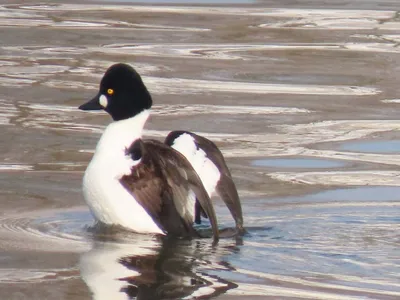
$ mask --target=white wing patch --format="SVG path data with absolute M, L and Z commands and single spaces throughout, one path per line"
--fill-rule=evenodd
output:
M 220 178 L 220 173 L 218 169 L 212 161 L 208 158 L 206 153 L 201 149 L 197 149 L 195 142 L 192 136 L 188 134 L 184 133 L 177 138 L 172 145 L 172 149 L 173 148 L 178 151 L 185 156 L 192 165 L 195 170 L 199 176 L 209 196 L 211 197 L 215 190 L 217 184 Z

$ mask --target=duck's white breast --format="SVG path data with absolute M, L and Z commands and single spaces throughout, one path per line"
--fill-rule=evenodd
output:
M 102 136 L 96 148 L 96 151 L 85 173 L 83 180 L 83 192 L 85 200 L 96 220 L 100 221 L 106 224 L 114 224 L 122 226 L 137 232 L 148 233 L 157 233 L 164 234 L 163 232 L 146 211 L 135 199 L 131 193 L 119 182 L 120 178 L 125 175 L 129 175 L 131 171 L 140 161 L 133 161 L 130 156 L 125 155 L 126 148 L 134 141 L 141 136 L 141 128 L 137 130 L 138 121 L 143 121 L 143 115 L 141 119 L 132 121 L 131 119 L 115 122 L 108 126 Z M 141 117 L 139 115 L 134 118 Z
M 84 175 L 83 184 L 84 197 L 92 213 L 97 220 L 107 224 L 114 224 L 122 226 L 137 232 L 150 233 L 163 233 L 146 211 L 122 185 L 119 180 L 120 176 L 115 167 L 116 164 L 107 164 L 99 163 L 96 158 L 90 164 Z

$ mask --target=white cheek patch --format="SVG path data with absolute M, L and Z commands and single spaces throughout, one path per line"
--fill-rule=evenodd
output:
M 108 100 L 106 96 L 105 95 L 101 95 L 99 98 L 99 102 L 102 107 L 105 108 L 106 108 L 108 104 Z

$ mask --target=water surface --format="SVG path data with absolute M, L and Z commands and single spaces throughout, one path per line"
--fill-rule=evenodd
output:
M 383 140 L 381 141 L 366 141 L 348 142 L 340 146 L 341 150 L 357 152 L 378 153 L 386 153 L 390 154 L 391 153 L 395 154 L 400 152 L 400 141 L 393 140 L 389 141 Z
M 4 1 L 0 6 L 0 123 L 2 133 L 0 172 L 0 299 L 7 299 L 382 299 L 400 298 L 399 139 L 399 31 L 399 1 L 354 0 L 341 2 L 304 1 L 293 3 L 286 1 L 199 1 L 191 4 L 174 1 L 156 1 L 142 5 L 134 1 L 62 1 Z M 116 61 L 132 64 L 141 74 L 154 99 L 152 116 L 146 126 L 145 137 L 163 139 L 170 130 L 183 129 L 194 131 L 214 140 L 226 157 L 241 196 L 248 235 L 241 238 L 226 238 L 213 246 L 211 239 L 173 240 L 96 227 L 82 197 L 81 180 L 101 133 L 111 120 L 106 114 L 81 112 L 76 108 L 95 94 L 101 77 L 107 67 Z M 233 223 L 227 210 L 217 197 L 215 203 L 221 229 L 229 229 Z

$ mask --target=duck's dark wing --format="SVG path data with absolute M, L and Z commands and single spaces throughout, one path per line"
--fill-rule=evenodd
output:
M 226 173 L 222 173 L 219 181 L 217 185 L 216 190 L 218 194 L 226 204 L 231 214 L 235 221 L 237 228 L 241 234 L 245 231 L 243 225 L 243 218 L 242 209 L 239 196 L 235 185 L 231 176 L 227 175 Z
M 175 139 L 185 133 L 192 136 L 196 144 L 197 148 L 202 149 L 210 160 L 214 163 L 221 173 L 220 179 L 217 184 L 216 189 L 217 193 L 225 203 L 235 221 L 237 229 L 241 232 L 244 232 L 243 223 L 243 214 L 240 199 L 236 187 L 222 153 L 214 143 L 206 138 L 191 132 L 185 131 L 174 131 L 169 133 L 169 134 L 165 140 L 166 145 L 172 145 Z M 196 210 L 196 222 L 200 219 L 201 210 Z
M 215 239 L 218 239 L 218 228 L 216 216 L 212 203 L 205 190 L 199 177 L 185 157 L 175 150 L 168 146 L 160 142 L 153 140 L 136 140 L 126 152 L 137 161 L 140 157 L 140 163 L 133 167 L 130 175 L 123 176 L 120 180 L 123 185 L 145 209 L 163 230 L 170 234 L 181 236 L 188 236 L 198 235 L 193 226 L 193 216 L 189 213 L 188 206 L 188 196 L 190 189 L 194 192 L 202 207 L 209 217 Z

